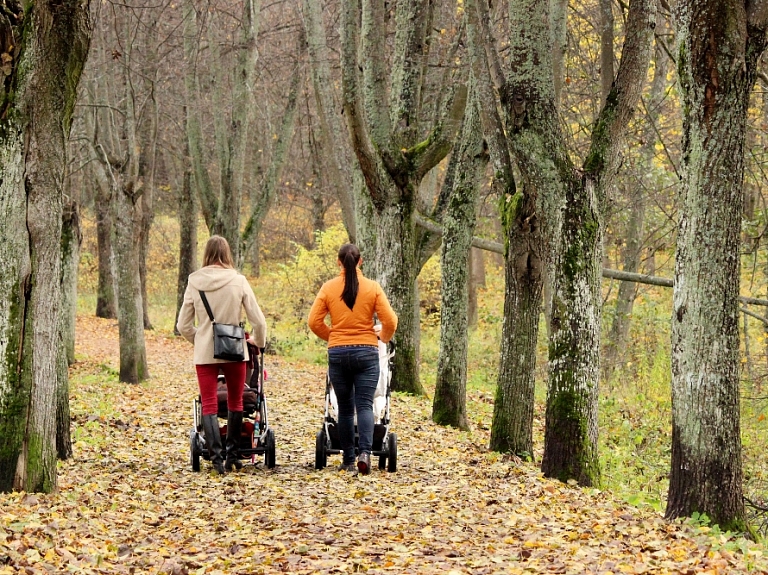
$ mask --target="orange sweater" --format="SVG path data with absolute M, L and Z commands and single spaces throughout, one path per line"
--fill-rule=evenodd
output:
M 385 343 L 389 342 L 397 327 L 397 317 L 381 287 L 378 283 L 363 276 L 358 268 L 357 273 L 359 285 L 357 297 L 352 311 L 341 298 L 344 287 L 345 273 L 342 269 L 340 275 L 324 284 L 318 294 L 309 313 L 308 324 L 311 330 L 322 339 L 328 341 L 328 347 L 352 345 L 366 345 L 377 346 L 379 337 Z M 374 329 L 373 316 L 375 312 L 382 326 L 378 339 Z M 325 318 L 329 313 L 331 317 L 331 327 L 325 323 Z

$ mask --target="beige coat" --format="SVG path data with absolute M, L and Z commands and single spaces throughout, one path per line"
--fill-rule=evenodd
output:
M 178 319 L 177 326 L 179 333 L 194 345 L 194 364 L 224 363 L 226 360 L 213 359 L 213 330 L 211 322 L 200 297 L 199 290 L 204 290 L 216 323 L 237 325 L 241 322 L 243 308 L 251 328 L 251 336 L 259 348 L 264 348 L 266 344 L 266 322 L 252 289 L 246 278 L 233 269 L 214 266 L 206 266 L 190 275 Z M 246 348 L 246 361 L 248 356 Z

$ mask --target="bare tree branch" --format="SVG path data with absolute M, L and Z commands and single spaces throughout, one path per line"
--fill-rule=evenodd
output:
M 485 6 L 487 0 L 465 0 L 465 13 L 467 20 L 467 31 L 469 42 L 470 61 L 478 95 L 477 103 L 484 135 L 488 143 L 494 174 L 494 184 L 501 183 L 505 191 L 514 190 L 514 180 L 510 155 L 506 140 L 504 126 L 496 104 L 497 98 L 493 88 L 489 64 L 489 59 L 499 60 L 492 36 L 483 32 L 481 9 L 478 4 Z M 489 58 L 489 53 L 493 54 L 496 58 Z
M 380 204 L 385 200 L 377 193 L 384 188 L 380 183 L 377 168 L 377 157 L 367 131 L 363 111 L 363 104 L 360 89 L 357 54 L 358 50 L 358 28 L 359 4 L 358 0 L 352 0 L 342 3 L 341 34 L 341 45 L 343 97 L 343 110 L 347 117 L 347 122 L 353 147 L 355 151 L 373 203 Z
M 613 171 L 618 163 L 618 155 L 624 139 L 629 121 L 634 113 L 647 75 L 648 66 L 653 50 L 653 34 L 656 18 L 656 0 L 632 0 L 629 7 L 625 41 L 622 51 L 621 61 L 614 84 L 598 117 L 593 131 L 590 150 L 584 165 L 585 172 L 600 175 Z

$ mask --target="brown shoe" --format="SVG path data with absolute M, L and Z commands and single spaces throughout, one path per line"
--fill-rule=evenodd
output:
M 351 472 L 357 473 L 355 462 L 347 464 L 343 463 L 338 467 L 338 471 Z
M 366 475 L 370 473 L 370 453 L 362 452 L 358 458 L 357 466 L 358 470 L 362 475 Z

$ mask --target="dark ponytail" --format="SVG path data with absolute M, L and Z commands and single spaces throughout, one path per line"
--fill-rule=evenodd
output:
M 357 276 L 357 265 L 360 259 L 360 252 L 356 245 L 347 243 L 341 246 L 338 253 L 338 258 L 345 272 L 345 283 L 341 298 L 350 309 L 353 309 L 357 297 L 359 284 Z

